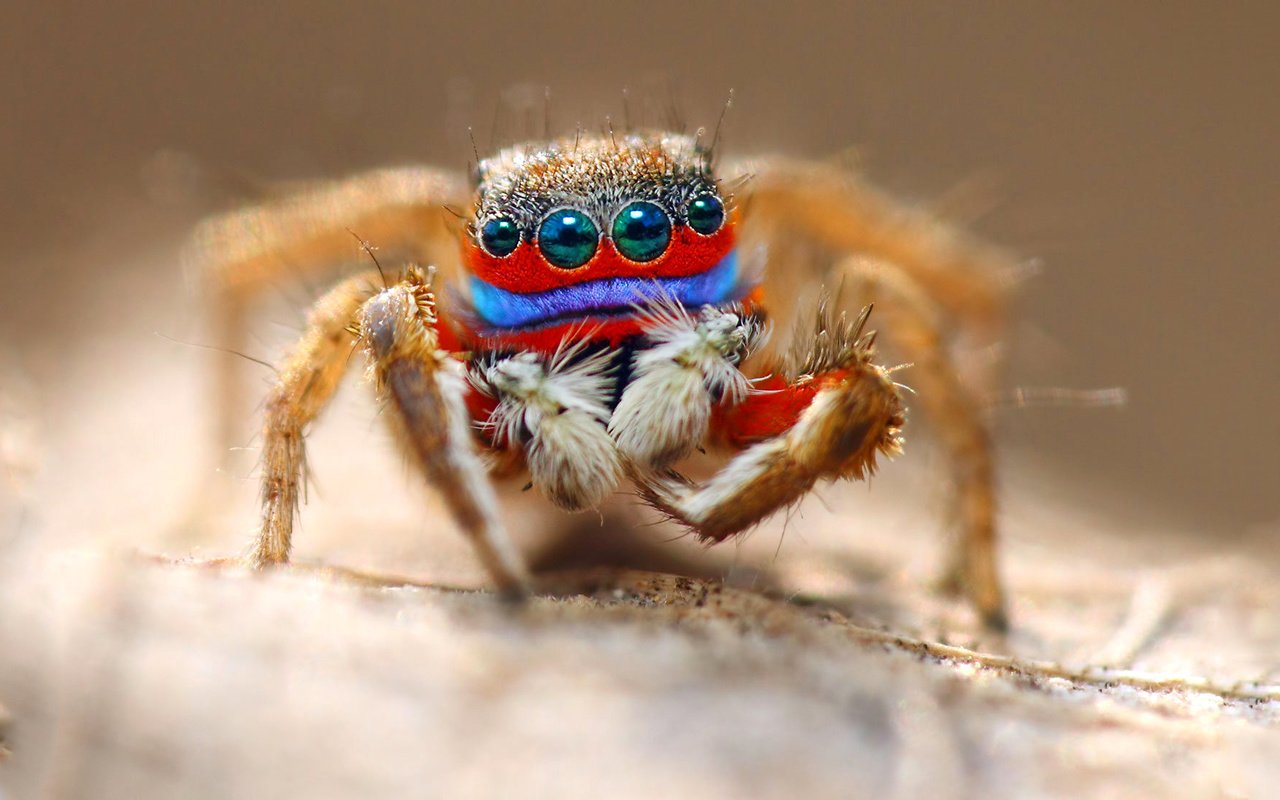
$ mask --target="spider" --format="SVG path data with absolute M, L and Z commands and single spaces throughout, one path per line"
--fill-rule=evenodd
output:
M 214 288 L 220 344 L 228 351 L 242 350 L 247 309 L 256 295 L 283 275 L 317 276 L 352 261 L 352 235 L 404 256 L 409 266 L 392 281 L 379 267 L 340 281 L 314 304 L 304 335 L 284 360 L 266 402 L 262 438 L 262 519 L 249 558 L 258 567 L 288 562 L 304 476 L 304 432 L 329 401 L 358 345 L 381 392 L 396 436 L 443 500 L 499 588 L 519 595 L 530 581 L 496 514 L 495 478 L 520 476 L 563 510 L 593 509 L 628 480 L 646 502 L 708 542 L 724 541 L 802 499 L 819 480 L 865 478 L 879 456 L 899 453 L 905 414 L 899 384 L 874 359 L 875 334 L 865 331 L 870 305 L 858 313 L 838 294 L 801 302 L 806 287 L 841 284 L 876 302 L 888 342 L 914 366 L 919 402 L 939 432 L 953 468 L 958 536 L 948 572 L 989 626 L 1003 628 L 1007 619 L 996 565 L 992 454 L 975 389 L 962 380 L 950 346 L 959 334 L 994 343 L 1002 323 L 1007 253 L 873 189 L 846 168 L 770 159 L 718 169 L 714 149 L 702 136 L 653 130 L 587 135 L 514 145 L 476 164 L 471 181 L 423 166 L 369 172 L 205 222 L 195 238 Z M 219 372 L 222 443 L 234 442 L 238 372 L 229 358 Z M 709 448 L 728 460 L 706 481 L 694 482 L 677 470 L 690 451 Z

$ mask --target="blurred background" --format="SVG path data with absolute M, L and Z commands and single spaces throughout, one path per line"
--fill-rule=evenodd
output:
M 1280 518 L 1280 369 L 1278 363 L 1280 161 L 1274 143 L 1280 124 L 1275 15 L 1261 5 L 1074 4 L 804 3 L 787 5 L 647 2 L 606 6 L 581 3 L 174 4 L 141 0 L 124 4 L 6 2 L 0 16 L 0 338 L 41 390 L 56 427 L 68 348 L 104 348 L 102 336 L 119 336 L 111 360 L 195 357 L 156 342 L 153 331 L 200 339 L 178 323 L 201 308 L 178 275 L 123 280 L 137 254 L 176 245 L 201 215 L 251 199 L 276 182 L 335 176 L 374 165 L 422 162 L 464 169 L 471 155 L 470 127 L 481 147 L 522 113 L 542 115 L 544 87 L 551 89 L 551 115 L 561 128 L 622 117 L 624 88 L 634 108 L 675 98 L 693 125 L 714 125 L 730 89 L 735 92 L 723 135 L 729 156 L 769 152 L 825 158 L 854 148 L 873 180 L 909 199 L 973 217 L 977 231 L 1043 263 L 1043 272 L 1025 285 L 1011 347 L 1011 386 L 1126 387 L 1131 400 L 1123 409 L 1012 410 L 998 415 L 1004 441 L 1094 487 L 1096 501 L 1146 510 L 1226 539 Z

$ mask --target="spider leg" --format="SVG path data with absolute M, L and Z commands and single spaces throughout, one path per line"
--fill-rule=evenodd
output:
M 931 421 L 948 454 L 953 482 L 953 511 L 958 530 L 942 581 L 947 588 L 963 589 L 988 623 L 997 628 L 1005 627 L 1004 596 L 997 566 L 994 473 L 992 442 L 978 396 L 962 380 L 946 344 L 942 310 L 910 276 L 892 264 L 865 259 L 850 258 L 840 264 L 842 271 L 865 281 L 864 291 L 882 314 L 884 336 L 911 365 L 910 382 L 918 394 L 917 401 Z
M 752 176 L 740 194 L 745 218 L 780 235 L 803 234 L 840 254 L 861 254 L 895 264 L 949 315 L 981 338 L 995 338 L 1001 333 L 1011 278 L 1021 271 L 1012 254 L 988 243 L 922 209 L 896 201 L 848 170 L 835 166 L 775 160 L 740 163 L 734 169 Z M 792 297 L 798 278 L 792 269 L 771 271 L 765 277 L 766 297 Z M 809 277 L 823 284 L 830 276 L 825 267 Z
M 819 479 L 863 478 L 875 470 L 877 455 L 899 453 L 899 431 L 904 421 L 898 390 L 886 372 L 871 361 L 873 336 L 861 334 L 866 312 L 853 324 L 836 323 L 825 328 L 814 345 L 814 351 L 792 378 L 777 377 L 739 403 L 720 407 L 713 421 L 714 433 L 724 442 L 745 448 L 703 485 L 693 485 L 671 471 L 650 474 L 634 470 L 633 475 L 648 502 L 691 528 L 701 538 L 717 542 L 741 532 L 807 494 Z
M 471 419 L 466 407 L 467 385 L 462 365 L 438 346 L 434 299 L 427 280 L 419 270 L 412 268 L 398 284 L 380 291 L 376 272 L 347 280 L 324 296 L 313 311 L 307 333 L 280 370 L 280 378 L 268 398 L 263 437 L 262 524 L 249 559 L 257 567 L 288 562 L 304 467 L 304 431 L 330 399 L 349 362 L 352 329 L 358 331 L 380 388 L 390 402 L 392 422 L 416 464 L 439 492 L 500 589 L 518 594 L 526 589 L 528 577 L 498 518 L 496 499 L 484 465 L 472 447 Z
M 956 508 L 960 532 L 943 583 L 964 588 L 988 624 L 999 629 L 1005 625 L 1003 594 L 996 567 L 994 482 L 990 435 L 981 413 L 980 393 L 992 390 L 998 379 L 996 364 L 963 380 L 948 345 L 955 332 L 964 332 L 979 346 L 998 343 L 1003 333 L 1008 291 L 1019 269 L 1010 253 L 990 245 L 922 210 L 896 201 L 841 168 L 778 161 L 744 165 L 755 174 L 746 191 L 747 212 L 773 236 L 794 239 L 798 233 L 840 255 L 833 268 L 818 258 L 812 280 L 828 285 L 850 276 L 865 284 L 868 299 L 876 298 L 888 318 L 883 331 L 906 359 L 915 363 L 914 380 L 922 405 L 949 452 L 956 488 Z M 792 271 L 773 270 L 764 277 L 766 299 L 792 295 L 796 277 Z M 770 311 L 783 324 L 794 310 L 775 302 Z
M 496 496 L 485 466 L 473 446 L 472 421 L 465 402 L 468 386 L 463 365 L 439 346 L 435 325 L 434 298 L 426 279 L 418 270 L 411 270 L 404 281 L 370 299 L 360 311 L 359 326 L 380 387 L 390 402 L 394 423 L 414 460 L 436 488 L 500 589 L 517 597 L 528 592 L 529 577 L 498 516 Z
M 401 260 L 445 263 L 457 245 L 442 204 L 466 195 L 453 178 L 443 173 L 416 167 L 374 171 L 299 191 L 287 197 L 211 219 L 198 228 L 187 251 L 187 261 L 210 293 L 214 344 L 227 353 L 219 360 L 215 377 L 215 442 L 221 466 L 227 467 L 232 449 L 242 434 L 237 424 L 246 394 L 243 366 L 231 355 L 245 350 L 248 328 L 248 310 L 256 298 L 279 281 L 326 277 L 337 267 L 365 260 L 353 234 Z
M 255 566 L 287 562 L 291 546 L 292 529 L 298 509 L 305 468 L 304 431 L 326 405 L 337 388 L 349 362 L 351 338 L 349 331 L 361 306 L 377 291 L 378 277 L 375 272 L 350 278 L 332 289 L 317 302 L 310 314 L 306 333 L 280 367 L 277 380 L 266 400 L 262 447 L 262 523 L 250 557 Z

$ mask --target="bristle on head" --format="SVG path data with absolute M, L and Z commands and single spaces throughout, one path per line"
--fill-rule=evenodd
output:
M 501 214 L 511 217 L 522 230 L 530 230 L 553 209 L 562 206 L 580 209 L 598 219 L 608 219 L 619 203 L 630 198 L 652 200 L 677 215 L 694 197 L 718 190 L 702 147 L 689 136 L 654 132 L 618 133 L 608 129 L 597 135 L 581 132 L 570 138 L 512 146 L 481 162 L 476 170 L 479 181 L 475 218 L 482 221 Z

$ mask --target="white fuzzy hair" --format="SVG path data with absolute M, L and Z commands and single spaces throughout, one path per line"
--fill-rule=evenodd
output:
M 676 461 L 701 444 L 707 433 L 714 397 L 733 404 L 741 401 L 752 387 L 737 365 L 763 340 L 764 331 L 760 324 L 737 308 L 722 309 L 704 305 L 695 319 L 684 307 L 666 298 L 645 311 L 645 328 L 654 345 L 634 355 L 633 376 L 610 420 L 609 430 L 622 454 L 639 467 L 661 467 Z
M 621 460 L 605 426 L 610 417 L 609 404 L 614 384 L 610 366 L 612 353 L 607 350 L 575 362 L 583 347 L 579 344 L 561 348 L 549 360 L 529 351 L 479 365 L 471 371 L 473 385 L 500 401 L 485 425 L 493 430 L 495 443 L 511 445 L 521 442 L 523 431 L 528 432 L 525 454 L 533 483 L 558 507 L 574 510 L 598 506 L 619 483 L 622 473 Z

